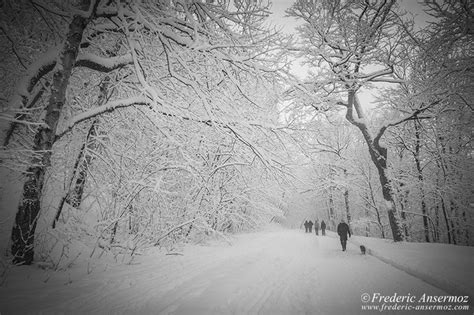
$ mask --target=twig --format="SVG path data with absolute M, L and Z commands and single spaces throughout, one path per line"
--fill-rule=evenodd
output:
M 169 234 L 178 229 L 195 221 L 198 218 L 194 218 L 194 219 L 189 220 L 178 225 L 173 227 L 166 232 L 160 236 L 159 236 L 154 245 L 154 246 L 158 246 L 161 239 L 162 239 L 168 236 Z

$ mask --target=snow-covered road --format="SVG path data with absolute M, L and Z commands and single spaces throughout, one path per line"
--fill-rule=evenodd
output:
M 159 253 L 140 257 L 138 264 L 109 267 L 105 272 L 97 272 L 73 279 L 71 283 L 64 284 L 64 279 L 57 279 L 42 283 L 30 284 L 29 288 L 19 284 L 0 289 L 0 311 L 1 315 L 41 311 L 47 314 L 56 313 L 137 314 L 297 314 L 374 314 L 376 311 L 362 311 L 361 297 L 362 293 L 388 295 L 446 295 L 446 293 L 425 283 L 370 256 L 363 256 L 355 246 L 348 245 L 348 252 L 342 252 L 338 240 L 333 236 L 317 236 L 297 230 L 274 229 L 266 232 L 246 234 L 236 237 L 232 246 L 217 244 L 209 246 L 189 246 L 182 255 L 168 256 Z

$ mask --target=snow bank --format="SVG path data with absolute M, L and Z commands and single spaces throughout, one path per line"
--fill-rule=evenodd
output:
M 474 247 L 459 246 L 453 245 L 433 243 L 396 243 L 390 240 L 358 236 L 353 236 L 349 241 L 358 246 L 362 244 L 366 247 L 367 253 L 387 263 L 453 295 L 465 295 L 474 296 Z

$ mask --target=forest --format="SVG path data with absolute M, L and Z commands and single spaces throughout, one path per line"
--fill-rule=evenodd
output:
M 124 255 L 132 257 L 150 245 L 172 250 L 176 244 L 254 230 L 271 221 L 297 229 L 305 219 L 324 219 L 332 231 L 341 218 L 348 222 L 354 234 L 412 242 L 432 242 L 474 246 L 473 74 L 474 2 L 467 0 L 426 0 L 420 4 L 427 21 L 420 23 L 404 6 L 405 2 L 361 0 L 289 0 L 285 14 L 299 23 L 294 34 L 287 34 L 271 22 L 272 4 L 271 0 L 4 0 L 0 2 L 1 85 L 0 218 L 1 265 L 28 265 L 40 260 L 56 268 L 66 268 L 81 256 Z M 292 69 L 297 62 L 308 72 L 301 78 Z M 363 96 L 370 92 L 377 97 L 373 102 Z

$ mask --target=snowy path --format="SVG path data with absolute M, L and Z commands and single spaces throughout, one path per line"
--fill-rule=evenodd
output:
M 266 232 L 241 235 L 236 238 L 233 246 L 191 246 L 182 255 L 174 256 L 154 255 L 141 257 L 138 265 L 113 266 L 104 272 L 96 272 L 73 281 L 66 285 L 59 279 L 32 285 L 28 288 L 24 285 L 20 287 L 0 288 L 0 311 L 2 315 L 41 311 L 47 314 L 55 313 L 166 314 L 361 314 L 376 313 L 361 310 L 361 294 L 378 292 L 385 295 L 408 294 L 420 296 L 424 293 L 434 295 L 447 294 L 370 256 L 359 255 L 359 249 L 349 244 L 347 252 L 342 252 L 337 239 L 329 236 L 324 237 L 295 230 L 276 230 Z

